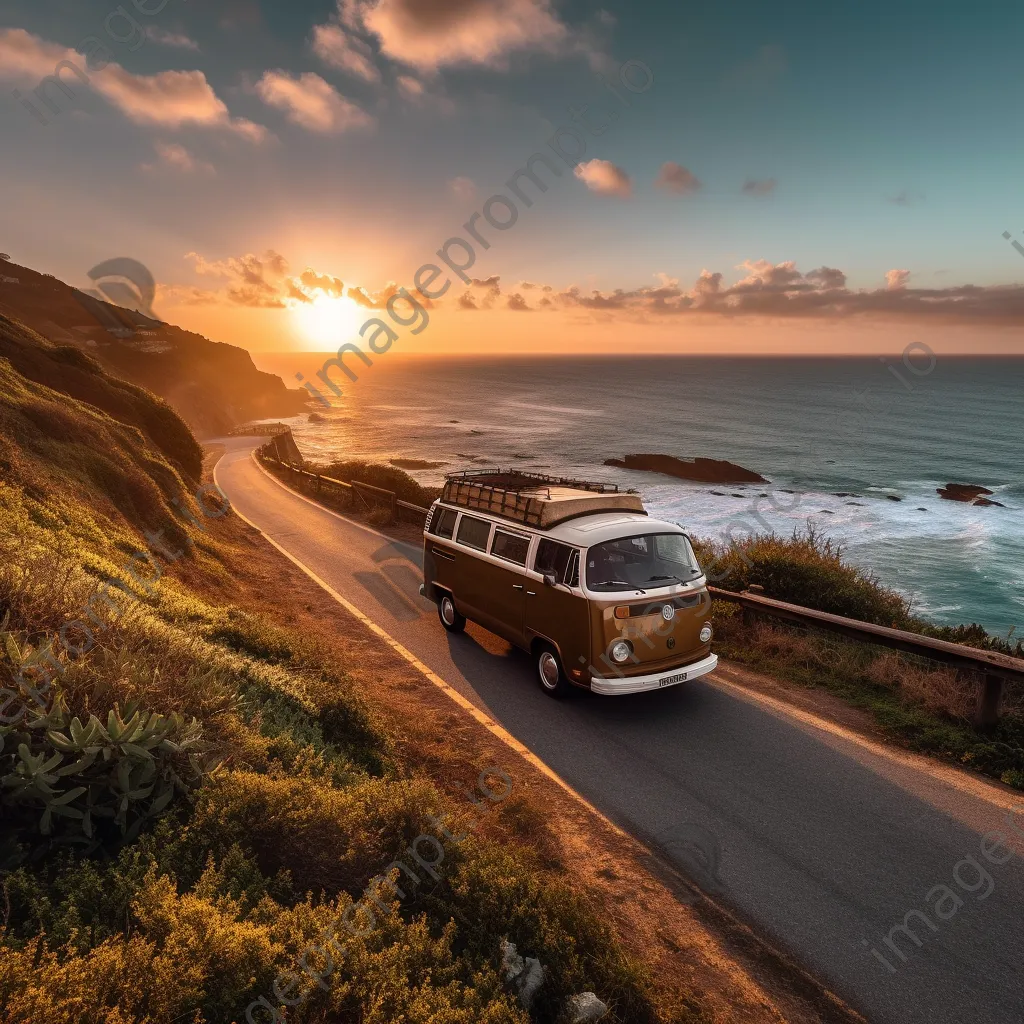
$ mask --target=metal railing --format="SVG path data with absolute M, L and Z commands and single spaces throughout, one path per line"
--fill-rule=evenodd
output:
M 1024 683 L 1024 660 L 1000 653 L 953 643 L 907 631 L 860 621 L 773 599 L 753 590 L 735 592 L 708 586 L 712 598 L 742 606 L 745 624 L 752 624 L 762 616 L 796 624 L 808 628 L 837 634 L 855 641 L 891 649 L 954 668 L 977 677 L 980 684 L 974 722 L 980 727 L 989 728 L 998 723 L 1006 682 Z M 258 452 L 261 461 L 278 465 L 300 478 L 310 478 L 317 490 L 334 487 L 365 494 L 390 507 L 394 518 L 403 510 L 414 520 L 425 520 L 429 509 L 397 499 L 395 492 L 354 480 L 350 483 L 311 473 Z

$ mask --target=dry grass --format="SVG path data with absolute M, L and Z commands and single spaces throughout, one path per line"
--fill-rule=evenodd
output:
M 881 651 L 870 662 L 864 672 L 867 679 L 878 685 L 893 688 L 907 699 L 933 713 L 964 722 L 971 721 L 977 702 L 977 682 L 968 679 L 953 669 L 938 665 L 923 667 L 892 651 Z

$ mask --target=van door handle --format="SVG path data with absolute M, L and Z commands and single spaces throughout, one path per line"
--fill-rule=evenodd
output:
M 513 589 L 521 590 L 523 589 L 523 585 L 513 585 Z

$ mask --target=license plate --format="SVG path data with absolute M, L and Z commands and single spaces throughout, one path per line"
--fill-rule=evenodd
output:
M 662 687 L 679 683 L 685 681 L 687 678 L 687 673 L 679 673 L 659 680 L 658 687 Z

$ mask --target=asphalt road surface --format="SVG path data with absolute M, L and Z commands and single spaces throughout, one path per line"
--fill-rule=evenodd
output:
M 253 439 L 228 438 L 215 476 L 237 510 L 407 648 L 449 684 L 484 710 L 618 825 L 661 851 L 682 872 L 789 953 L 871 1021 L 881 1024 L 1010 1024 L 1024 1020 L 1024 808 L 1013 832 L 1007 812 L 1024 798 L 930 762 L 883 748 L 712 676 L 659 692 L 617 697 L 578 696 L 558 703 L 541 692 L 528 657 L 472 623 L 464 634 L 449 636 L 439 625 L 433 606 L 419 597 L 420 547 L 397 543 L 301 499 L 267 476 L 250 457 Z M 996 830 L 1010 837 L 1009 849 L 982 837 Z M 884 938 L 906 922 L 916 937 L 893 932 L 896 954 Z

